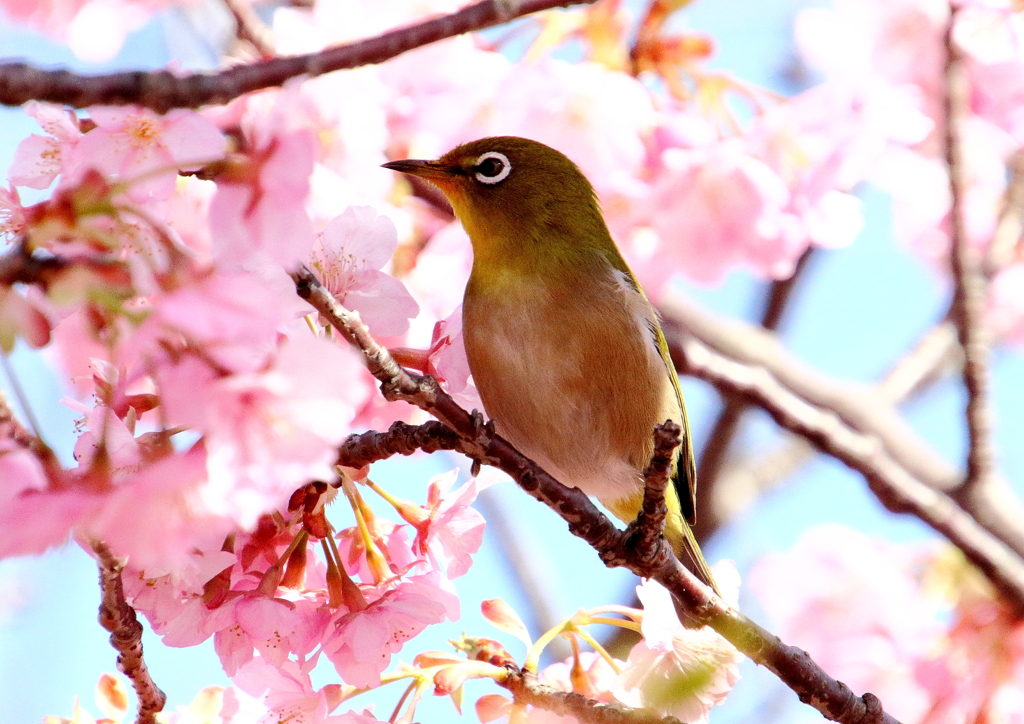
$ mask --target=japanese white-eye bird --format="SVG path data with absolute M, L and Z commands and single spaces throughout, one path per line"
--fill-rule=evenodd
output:
M 710 587 L 716 584 L 690 529 L 695 511 L 696 475 L 691 437 L 678 379 L 656 313 L 615 244 L 603 218 L 596 193 L 579 168 L 563 154 L 541 143 L 517 137 L 490 137 L 461 145 L 436 160 L 402 160 L 383 164 L 387 168 L 426 179 L 443 191 L 474 247 L 472 270 L 464 295 L 463 334 L 470 371 L 486 411 L 498 433 L 560 481 L 593 496 L 622 521 L 633 521 L 643 501 L 643 471 L 653 455 L 653 427 L 671 418 L 683 428 L 683 438 L 667 497 L 669 513 L 664 534 L 678 555 Z

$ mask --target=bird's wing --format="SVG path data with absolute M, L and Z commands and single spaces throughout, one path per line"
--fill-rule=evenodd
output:
M 655 315 L 651 330 L 655 339 L 661 358 L 665 364 L 667 373 L 672 383 L 681 414 L 682 439 L 681 448 L 673 481 L 679 494 L 682 516 L 691 525 L 695 523 L 697 474 L 692 439 L 688 417 L 679 382 L 678 374 L 672 361 L 665 336 Z
M 697 474 L 691 433 L 685 404 L 679 382 L 678 374 L 672 361 L 668 346 L 655 309 L 651 305 L 637 279 L 613 243 L 612 252 L 606 255 L 606 259 L 622 274 L 625 281 L 643 297 L 644 301 L 650 308 L 650 313 L 647 317 L 649 329 L 673 386 L 681 417 L 682 437 L 681 446 L 673 479 L 680 501 L 682 516 L 691 525 L 695 523 Z

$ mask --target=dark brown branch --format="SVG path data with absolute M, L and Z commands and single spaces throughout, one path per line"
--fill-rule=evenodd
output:
M 665 495 L 669 485 L 676 448 L 681 444 L 681 427 L 670 420 L 654 428 L 654 451 L 650 462 L 644 471 L 644 495 L 642 507 L 636 519 L 627 526 L 626 534 L 640 559 L 656 555 L 658 551 L 657 543 L 662 535 L 668 511 Z
M 980 252 L 969 241 L 964 221 L 963 201 L 967 186 L 959 134 L 960 121 L 967 106 L 969 91 L 967 73 L 952 37 L 957 8 L 950 7 L 950 17 L 945 36 L 946 54 L 944 108 L 944 146 L 951 200 L 950 218 L 951 269 L 955 285 L 952 319 L 956 325 L 960 344 L 964 352 L 963 379 L 968 396 L 965 413 L 969 442 L 965 477 L 960 495 L 969 496 L 979 487 L 985 484 L 995 469 L 995 449 L 993 439 L 993 416 L 990 399 L 991 377 L 989 366 L 989 341 L 984 317 L 987 291 Z
M 712 428 L 700 457 L 697 475 L 697 510 L 701 511 L 692 530 L 698 541 L 705 541 L 720 524 L 713 502 L 720 472 L 727 459 L 732 440 L 735 435 L 747 406 L 742 400 L 734 397 L 723 397 L 723 406 Z M 796 286 L 808 265 L 813 250 L 808 249 L 799 259 L 792 275 L 787 279 L 773 282 L 769 287 L 761 319 L 761 326 L 768 331 L 775 331 L 781 322 L 786 308 Z
M 535 674 L 516 671 L 500 684 L 512 694 L 516 703 L 527 704 L 544 709 L 560 716 L 572 716 L 585 724 L 681 724 L 675 717 L 660 717 L 649 710 L 629 708 L 618 704 L 607 704 L 598 702 L 577 693 L 561 691 L 550 686 L 539 683 Z
M 437 421 L 432 421 L 416 426 L 397 421 L 385 432 L 372 431 L 349 436 L 339 447 L 336 464 L 357 469 L 397 454 L 408 456 L 419 450 L 430 453 L 442 450 L 456 450 L 459 446 L 459 439 L 456 433 L 448 427 Z
M 167 70 L 150 72 L 136 71 L 86 76 L 63 70 L 48 70 L 17 62 L 0 64 L 0 104 L 19 105 L 30 100 L 40 100 L 82 108 L 94 105 L 140 105 L 162 113 L 174 108 L 195 108 L 210 104 L 222 104 L 249 92 L 282 85 L 287 80 L 300 76 L 314 77 L 329 72 L 383 62 L 409 50 L 464 33 L 495 26 L 538 11 L 577 4 L 587 4 L 595 0 L 482 0 L 459 11 L 371 38 L 326 49 L 316 53 L 264 60 L 216 72 L 177 74 Z
M 9 287 L 17 283 L 37 283 L 45 285 L 53 278 L 54 274 L 66 268 L 68 263 L 59 258 L 51 256 L 42 257 L 31 255 L 20 242 L 0 256 L 0 286 Z
M 126 603 L 123 589 L 122 576 L 123 562 L 117 559 L 103 542 L 94 541 L 92 547 L 99 561 L 100 582 L 102 597 L 99 613 L 99 622 L 107 630 L 111 632 L 110 643 L 118 652 L 117 667 L 132 683 L 138 697 L 138 711 L 137 724 L 157 724 L 157 715 L 166 704 L 166 696 L 153 681 L 143 658 L 142 634 L 144 629 L 137 619 L 135 610 Z
M 827 454 L 831 455 L 864 476 L 875 495 L 892 512 L 913 514 L 959 547 L 968 559 L 987 575 L 1017 611 L 1024 614 L 1024 561 L 1002 541 L 985 529 L 949 497 L 915 478 L 893 460 L 878 439 L 859 432 L 845 424 L 828 409 L 814 407 L 786 388 L 765 369 L 739 363 L 713 351 L 692 337 L 672 347 L 675 361 L 687 373 L 704 379 L 729 394 L 739 395 L 768 412 L 780 426 L 801 435 Z
M 711 626 L 749 658 L 772 671 L 804 701 L 833 721 L 860 724 L 873 700 L 858 697 L 844 684 L 828 676 L 804 651 L 788 646 L 718 598 L 676 559 L 664 539 L 657 542 L 658 554 L 640 561 L 628 537 L 578 489 L 565 487 L 497 434 L 477 415 L 465 411 L 429 377 L 414 377 L 397 365 L 384 348 L 377 344 L 356 315 L 342 307 L 306 269 L 293 273 L 299 293 L 364 354 L 369 369 L 381 383 L 382 391 L 388 399 L 402 399 L 432 414 L 458 434 L 461 452 L 475 460 L 501 469 L 515 479 L 523 490 L 558 513 L 568 525 L 570 532 L 588 542 L 597 551 L 602 561 L 610 567 L 625 567 L 640 576 L 654 579 L 667 588 L 695 622 Z M 896 720 L 882 712 L 877 719 L 886 724 L 896 724 Z

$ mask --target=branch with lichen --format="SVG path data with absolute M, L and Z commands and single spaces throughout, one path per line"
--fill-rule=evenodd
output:
M 506 472 L 530 495 L 549 506 L 567 522 L 570 532 L 588 542 L 608 567 L 625 567 L 636 574 L 662 583 L 697 624 L 709 625 L 749 658 L 772 671 L 803 700 L 831 720 L 853 724 L 871 721 L 896 724 L 896 720 L 882 711 L 875 696 L 857 697 L 846 685 L 827 675 L 804 651 L 788 645 L 723 602 L 680 563 L 663 538 L 656 541 L 654 555 L 638 556 L 629 536 L 604 515 L 582 491 L 564 486 L 493 431 L 480 416 L 463 410 L 432 378 L 409 375 L 372 336 L 356 315 L 342 307 L 306 268 L 292 273 L 298 294 L 313 306 L 344 337 L 362 353 L 371 372 L 380 381 L 383 394 L 388 400 L 402 399 L 434 415 L 459 435 L 459 452 Z
M 195 108 L 210 104 L 223 104 L 250 92 L 280 86 L 288 80 L 300 76 L 312 77 L 339 70 L 380 63 L 408 51 L 443 39 L 505 23 L 522 16 L 553 8 L 595 2 L 591 0 L 483 0 L 453 13 L 385 33 L 376 37 L 332 47 L 316 53 L 266 59 L 214 72 L 131 71 L 91 76 L 60 70 L 49 70 L 18 62 L 0 63 L 0 104 L 20 105 L 30 100 L 45 101 L 83 108 L 93 105 L 139 105 L 162 113 L 175 108 Z
M 137 724 L 157 724 L 157 715 L 166 704 L 166 696 L 152 679 L 144 659 L 142 640 L 143 628 L 136 615 L 135 611 L 126 601 L 123 588 L 122 573 L 124 562 L 116 558 L 105 544 L 95 540 L 91 545 L 99 563 L 100 584 L 102 597 L 99 609 L 99 623 L 111 633 L 110 643 L 118 652 L 117 662 L 118 670 L 131 681 L 138 699 L 138 711 Z

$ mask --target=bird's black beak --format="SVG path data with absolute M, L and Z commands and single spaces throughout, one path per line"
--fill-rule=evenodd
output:
M 439 161 L 419 160 L 399 160 L 382 164 L 382 167 L 392 170 L 428 179 L 441 179 L 464 174 L 461 168 L 445 164 Z

